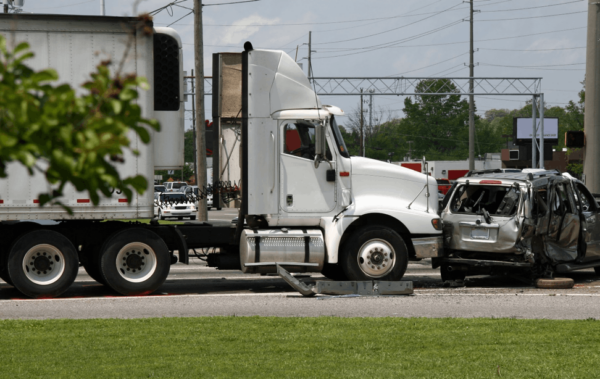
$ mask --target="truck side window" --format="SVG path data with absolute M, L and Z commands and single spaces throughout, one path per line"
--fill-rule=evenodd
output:
M 314 125 L 302 123 L 289 123 L 284 126 L 283 132 L 284 134 L 284 153 L 307 159 L 314 160 L 315 154 L 315 129 Z

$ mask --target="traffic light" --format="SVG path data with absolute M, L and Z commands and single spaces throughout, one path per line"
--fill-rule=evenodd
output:
M 585 133 L 582 131 L 566 131 L 565 136 L 565 146 L 569 148 L 581 148 L 585 146 Z

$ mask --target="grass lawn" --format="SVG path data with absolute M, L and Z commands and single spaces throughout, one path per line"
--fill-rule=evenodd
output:
M 159 377 L 222 378 L 525 378 L 591 378 L 600 376 L 600 320 L 573 321 L 486 319 L 318 318 L 215 317 L 211 318 L 176 318 L 117 320 L 56 320 L 36 321 L 0 320 L 0 377 L 95 378 Z

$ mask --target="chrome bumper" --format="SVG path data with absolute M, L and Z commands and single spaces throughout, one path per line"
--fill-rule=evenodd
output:
M 443 257 L 443 239 L 442 235 L 437 237 L 417 238 L 412 239 L 413 245 L 415 249 L 416 258 L 422 258 Z

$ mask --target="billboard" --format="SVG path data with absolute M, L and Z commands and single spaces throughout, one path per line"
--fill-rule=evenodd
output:
M 532 118 L 513 118 L 513 136 L 515 145 L 531 144 L 533 137 L 533 125 Z M 558 118 L 552 118 L 544 117 L 544 144 L 558 145 Z M 539 140 L 540 136 L 539 118 L 538 120 L 538 129 L 535 137 Z

